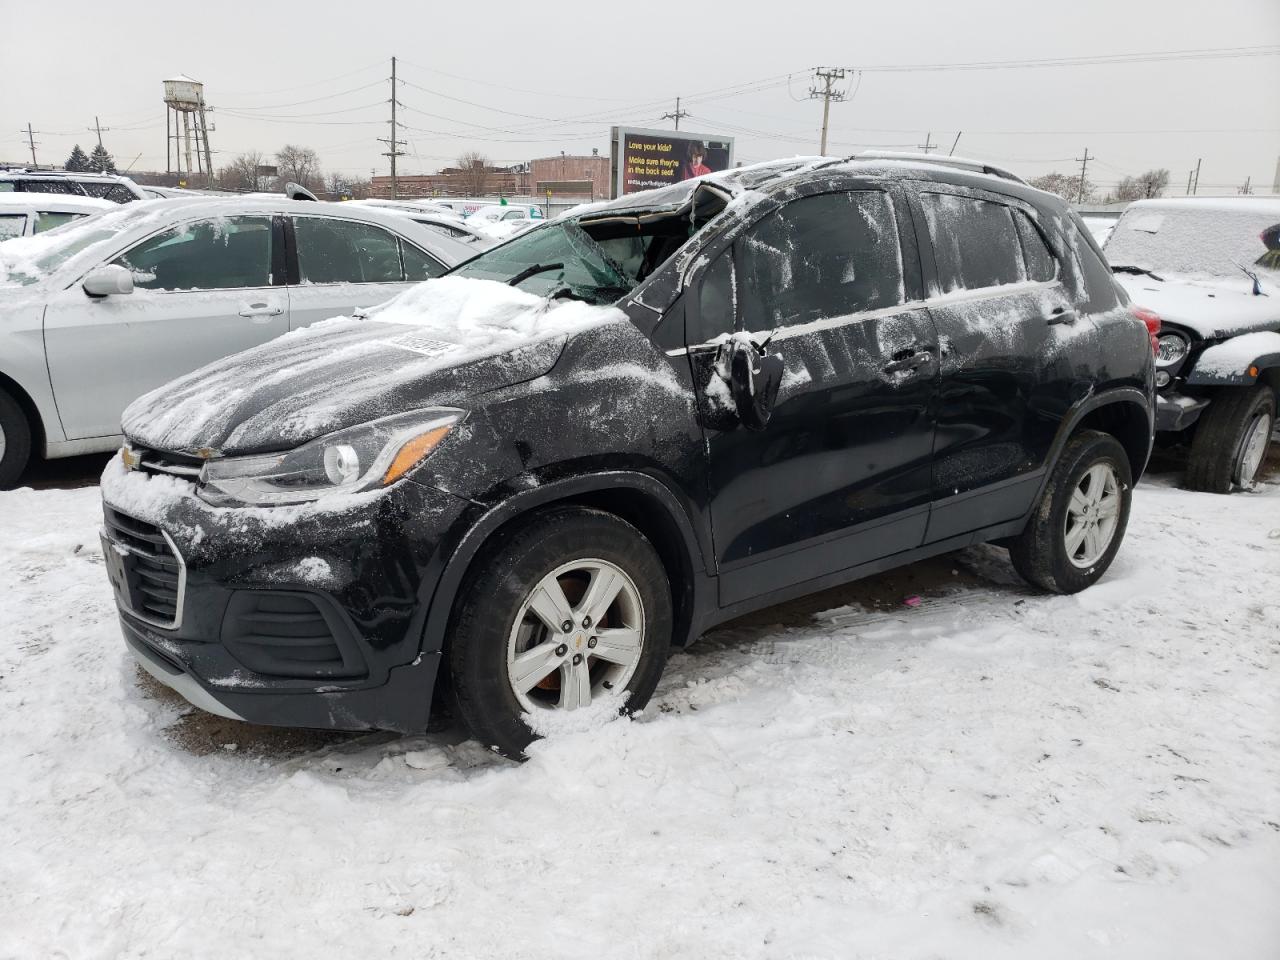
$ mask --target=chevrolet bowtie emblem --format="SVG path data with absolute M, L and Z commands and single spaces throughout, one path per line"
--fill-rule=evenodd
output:
M 137 470 L 141 464 L 141 455 L 137 452 L 126 446 L 121 448 L 121 459 L 128 470 Z

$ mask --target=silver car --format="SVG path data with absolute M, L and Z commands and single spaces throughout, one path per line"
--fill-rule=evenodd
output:
M 119 445 L 120 413 L 137 396 L 210 362 L 314 322 L 379 303 L 473 255 L 473 248 L 401 217 L 347 204 L 300 202 L 283 198 L 198 198 L 139 201 L 58 232 L 0 242 L 0 490 L 15 484 L 32 453 L 52 458 L 109 450 Z

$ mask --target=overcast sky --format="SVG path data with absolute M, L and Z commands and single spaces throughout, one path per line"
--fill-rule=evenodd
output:
M 361 176 L 388 171 L 377 137 L 387 137 L 390 57 L 399 57 L 404 147 L 401 172 L 431 172 L 471 148 L 507 163 L 566 152 L 607 151 L 610 123 L 667 127 L 678 94 L 689 113 L 681 128 L 736 137 L 737 160 L 817 153 L 822 103 L 806 99 L 813 65 L 867 68 L 848 85 L 849 99 L 833 105 L 829 153 L 851 153 L 872 145 L 910 150 L 929 134 L 947 150 L 962 131 L 957 154 L 1004 162 L 1025 175 L 1077 171 L 1084 148 L 1097 157 L 1089 177 L 1105 190 L 1123 175 L 1167 166 L 1178 194 L 1201 157 L 1200 192 L 1230 192 L 1250 176 L 1256 189 L 1270 190 L 1280 154 L 1280 55 L 983 70 L 885 71 L 873 67 L 1055 58 L 1280 45 L 1280 4 L 1275 0 L 1121 0 L 1050 4 L 972 0 L 938 3 L 718 3 L 653 6 L 578 2 L 358 4 L 313 0 L 307 4 L 135 4 L 126 12 L 95 3 L 64 0 L 22 18 L 22 29 L 0 29 L 0 161 L 28 160 L 25 125 L 34 125 L 40 163 L 62 162 L 76 141 L 89 150 L 95 113 L 109 130 L 102 138 L 122 169 L 165 169 L 162 79 L 183 72 L 203 82 L 217 128 L 211 135 L 215 166 L 248 149 L 270 154 L 287 142 L 313 146 L 328 169 Z M 3 20 L 11 26 L 17 8 L 5 0 Z

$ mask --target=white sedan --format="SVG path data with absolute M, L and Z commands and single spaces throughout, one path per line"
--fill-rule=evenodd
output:
M 60 194 L 16 192 L 0 192 L 0 241 L 17 237 L 32 236 L 94 214 L 118 209 L 118 205 L 108 200 L 91 197 Z
M 137 396 L 214 360 L 264 342 L 290 330 L 383 301 L 473 255 L 474 248 L 399 216 L 346 204 L 298 202 L 284 198 L 198 198 L 138 201 L 57 232 L 0 242 L 0 489 L 14 485 L 32 453 L 50 458 L 110 450 L 119 444 L 120 413 Z

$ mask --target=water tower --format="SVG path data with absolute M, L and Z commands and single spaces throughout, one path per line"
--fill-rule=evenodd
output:
M 213 173 L 206 115 L 206 106 L 203 96 L 203 84 L 184 75 L 163 81 L 166 110 L 166 170 L 170 172 L 176 172 L 190 181 L 197 174 L 211 184 Z

